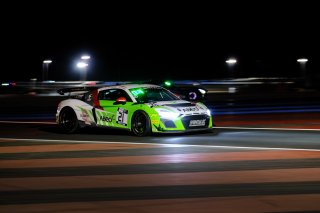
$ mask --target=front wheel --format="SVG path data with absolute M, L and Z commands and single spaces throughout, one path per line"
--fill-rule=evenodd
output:
M 63 109 L 62 110 L 59 117 L 59 126 L 62 131 L 62 132 L 70 134 L 71 133 L 75 133 L 79 126 L 79 123 L 76 115 L 73 109 L 68 107 Z
M 140 111 L 136 111 L 132 117 L 131 125 L 131 129 L 134 135 L 139 136 L 146 136 L 151 134 L 151 125 L 149 117 L 144 111 L 138 110 Z

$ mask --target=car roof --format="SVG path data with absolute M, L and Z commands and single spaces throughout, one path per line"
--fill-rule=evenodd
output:
M 99 92 L 100 90 L 109 89 L 115 88 L 122 89 L 129 89 L 142 87 L 145 88 L 153 88 L 155 87 L 162 88 L 161 86 L 152 84 L 123 84 L 121 85 L 115 85 L 104 87 L 99 88 Z

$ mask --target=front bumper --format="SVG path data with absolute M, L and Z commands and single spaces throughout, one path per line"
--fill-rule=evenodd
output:
M 175 120 L 161 119 L 153 124 L 152 129 L 153 132 L 170 132 L 174 133 L 183 132 L 204 131 L 209 130 L 212 128 L 212 117 L 206 114 L 197 114 L 193 115 L 187 115 L 182 117 Z
M 214 128 L 200 128 L 198 129 L 179 130 L 166 130 L 155 132 L 153 133 L 158 134 L 178 134 L 197 132 L 203 132 L 207 131 L 210 132 L 214 130 Z

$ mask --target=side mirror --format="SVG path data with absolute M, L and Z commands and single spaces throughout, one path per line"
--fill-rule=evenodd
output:
M 119 97 L 118 99 L 117 97 L 115 104 L 125 104 L 127 101 L 125 97 Z

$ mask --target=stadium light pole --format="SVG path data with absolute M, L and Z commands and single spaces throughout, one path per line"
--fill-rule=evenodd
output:
M 91 58 L 91 56 L 86 54 L 81 56 L 81 60 L 80 64 L 82 62 L 85 64 L 81 65 L 85 67 L 78 67 L 82 69 L 82 79 L 80 80 L 85 81 L 86 81 L 86 78 L 88 70 L 88 66 L 89 66 L 88 62 Z M 86 64 L 88 65 L 85 65 Z
M 80 76 L 80 81 L 84 81 L 86 80 L 86 76 L 88 65 L 89 64 L 83 61 L 81 61 L 77 63 L 77 66 L 80 70 L 80 74 L 81 78 Z
M 42 79 L 43 81 L 48 80 L 48 76 L 49 66 L 52 62 L 52 60 L 44 60 L 42 64 Z
M 308 61 L 308 59 L 306 58 L 298 58 L 297 61 L 298 62 L 300 66 L 301 76 L 303 80 L 303 82 L 304 80 L 306 85 L 307 83 L 307 76 L 306 69 L 306 65 Z
M 306 65 L 308 61 L 308 59 L 306 58 L 301 58 L 297 59 L 298 64 L 299 63 L 302 74 L 302 77 L 305 77 L 306 71 Z
M 230 58 L 225 61 L 228 67 L 229 71 L 229 75 L 231 78 L 235 77 L 234 72 L 234 67 L 237 63 L 237 60 L 234 58 Z

